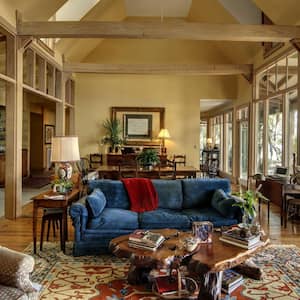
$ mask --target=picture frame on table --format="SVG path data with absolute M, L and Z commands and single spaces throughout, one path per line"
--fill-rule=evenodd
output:
M 45 144 L 51 144 L 52 137 L 54 136 L 55 132 L 55 125 L 53 125 L 45 124 L 45 130 L 44 134 L 45 138 Z

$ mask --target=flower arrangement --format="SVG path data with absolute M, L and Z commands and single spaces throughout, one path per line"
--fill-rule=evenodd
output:
M 73 183 L 71 180 L 67 179 L 64 179 L 58 178 L 54 180 L 53 179 L 52 184 L 53 190 L 54 192 L 65 193 L 69 192 L 71 189 L 72 191 Z

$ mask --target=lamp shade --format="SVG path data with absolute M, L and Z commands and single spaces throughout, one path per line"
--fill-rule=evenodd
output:
M 78 142 L 78 137 L 76 136 L 62 136 L 58 137 L 52 137 L 51 156 L 51 161 L 54 162 L 64 162 L 79 161 L 80 159 L 79 149 Z
M 166 139 L 170 138 L 170 135 L 168 129 L 162 128 L 164 129 L 161 129 L 159 133 L 158 138 Z
M 207 138 L 207 144 L 212 144 L 213 140 L 212 142 L 212 138 Z

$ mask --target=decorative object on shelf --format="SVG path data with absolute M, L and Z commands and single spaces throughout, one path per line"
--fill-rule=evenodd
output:
M 211 151 L 213 142 L 212 138 L 207 138 L 206 143 L 206 147 L 209 151 L 210 149 Z
M 73 168 L 69 162 L 79 161 L 80 159 L 79 149 L 78 142 L 78 136 L 60 136 L 52 138 L 51 155 L 51 161 L 60 163 L 57 173 L 60 180 L 70 180 L 72 175 Z
M 241 208 L 243 211 L 243 217 L 242 222 L 244 226 L 249 227 L 250 224 L 254 222 L 255 219 L 257 214 L 256 211 L 256 206 L 258 202 L 258 198 L 268 201 L 268 199 L 263 195 L 259 191 L 261 187 L 261 184 L 255 191 L 247 190 L 243 192 L 233 193 L 233 195 L 239 196 L 235 199 L 237 199 L 236 203 L 233 204 L 233 206 L 237 206 Z
M 144 149 L 141 153 L 137 155 L 137 160 L 141 166 L 146 167 L 151 170 L 153 167 L 153 165 L 160 163 L 160 160 L 157 151 L 154 149 Z
M 111 120 L 107 119 L 103 122 L 103 126 L 106 131 L 106 136 L 105 136 L 101 139 L 101 143 L 104 144 L 109 144 L 110 146 L 110 151 L 108 152 L 118 152 L 118 148 L 123 144 L 123 141 L 121 137 L 120 137 L 122 132 L 120 120 L 118 119 L 113 119 Z
M 161 153 L 161 154 L 165 154 L 167 153 L 167 149 L 165 147 L 165 139 L 169 139 L 170 137 L 170 135 L 168 129 L 164 128 L 162 129 L 161 129 L 158 135 L 158 138 L 161 139 L 160 147 Z
M 46 124 L 45 127 L 45 134 L 44 132 L 45 140 L 45 144 L 51 144 L 52 137 L 54 137 L 55 127 L 54 125 L 50 125 Z

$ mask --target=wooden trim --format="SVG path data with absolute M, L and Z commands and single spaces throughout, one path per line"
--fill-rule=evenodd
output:
M 50 95 L 43 92 L 39 90 L 33 88 L 25 84 L 23 84 L 23 89 L 24 89 L 33 93 L 37 94 L 55 102 L 60 103 L 62 103 L 62 100 Z
M 17 33 L 21 36 L 27 36 L 57 38 L 127 38 L 150 39 L 180 39 L 199 40 L 222 41 L 239 41 L 262 42 L 288 42 L 292 39 L 300 37 L 300 26 L 274 25 L 255 25 L 233 24 L 214 24 L 178 21 L 170 22 L 144 22 L 140 21 L 130 22 L 77 21 L 25 22 L 19 18 L 17 25 Z
M 36 39 L 36 41 L 37 45 L 38 45 L 49 54 L 54 57 L 55 55 L 55 54 L 54 50 L 50 48 L 50 47 L 41 40 L 40 39 Z
M 193 64 L 104 64 L 82 63 L 70 63 L 68 64 L 64 64 L 63 68 L 65 72 L 78 73 L 87 73 L 110 74 L 166 74 L 189 75 L 232 75 L 243 74 L 250 78 L 252 74 L 252 64 L 206 64 L 201 65 Z
M 16 80 L 8 76 L 1 73 L 0 74 L 0 79 L 14 84 L 16 83 Z
M 277 96 L 280 96 L 281 94 L 288 93 L 289 91 L 297 89 L 297 85 L 295 85 L 293 86 L 283 90 L 280 90 L 263 98 L 254 99 L 254 102 L 262 101 L 266 101 L 268 99 L 273 98 Z
M 5 30 L 6 32 L 3 33 L 7 34 L 11 34 L 16 35 L 16 28 L 12 25 L 4 18 L 1 15 L 0 17 L 0 21 L 1 31 Z

